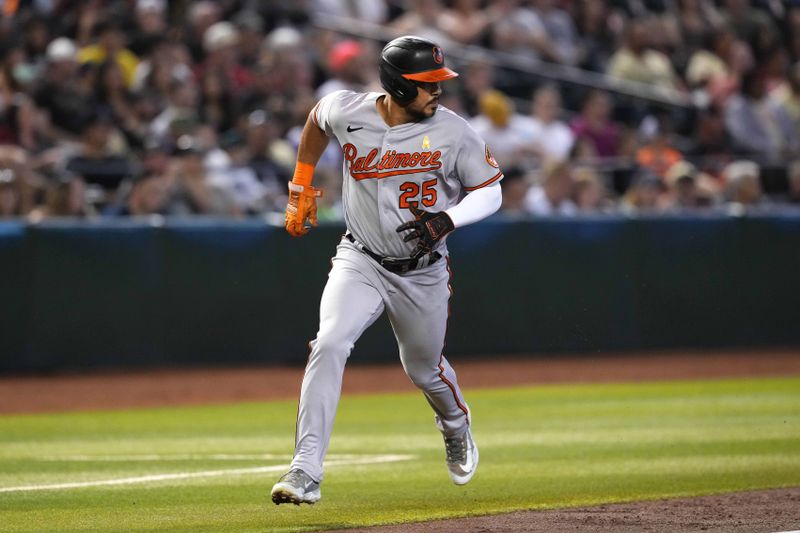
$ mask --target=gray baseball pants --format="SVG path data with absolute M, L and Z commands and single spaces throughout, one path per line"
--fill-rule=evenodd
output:
M 354 345 L 363 332 L 386 310 L 398 343 L 400 358 L 405 372 L 416 386 L 421 389 L 435 413 L 436 424 L 445 436 L 456 436 L 466 430 L 469 423 L 469 410 L 459 388 L 454 371 L 442 354 L 447 323 L 450 292 L 447 262 L 444 258 L 429 267 L 403 274 L 396 274 L 386 270 L 344 238 L 338 246 L 321 300 L 319 329 L 316 339 L 310 343 L 311 350 L 302 385 L 298 411 L 295 450 L 291 468 L 300 468 L 316 481 L 323 479 L 323 461 L 327 451 L 340 395 L 344 367 Z

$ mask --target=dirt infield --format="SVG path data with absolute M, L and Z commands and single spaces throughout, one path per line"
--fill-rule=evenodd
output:
M 300 367 L 265 367 L 261 368 L 139 371 L 50 376 L 0 377 L 0 413 L 58 412 L 80 410 L 132 408 L 298 398 L 303 371 Z M 463 388 L 496 387 L 546 383 L 581 382 L 617 382 L 650 380 L 693 379 L 800 374 L 800 350 L 765 352 L 699 352 L 582 356 L 494 358 L 477 361 L 451 359 Z M 399 363 L 389 365 L 351 365 L 346 369 L 343 387 L 344 394 L 414 391 L 413 386 L 403 372 Z
M 587 508 L 546 511 L 526 511 L 500 515 L 350 530 L 379 533 L 458 532 L 539 532 L 598 531 L 617 533 L 668 531 L 701 531 L 734 533 L 800 530 L 800 487 L 694 498 L 607 505 Z M 238 402 L 298 398 L 303 368 L 264 368 L 142 371 L 53 376 L 0 377 L 0 412 L 5 414 Z M 800 350 L 763 352 L 697 352 L 532 358 L 523 357 L 466 361 L 452 360 L 464 389 L 562 382 L 618 382 L 758 376 L 800 375 Z M 344 394 L 414 391 L 399 363 L 391 365 L 369 366 L 352 365 L 345 371 Z
M 462 533 L 469 532 L 494 533 L 539 532 L 543 533 L 582 532 L 636 533 L 645 532 L 674 532 L 763 533 L 796 530 L 800 527 L 800 488 L 791 488 L 728 494 L 693 498 L 664 500 L 547 511 L 528 511 L 489 516 L 357 529 L 340 530 L 330 533 Z

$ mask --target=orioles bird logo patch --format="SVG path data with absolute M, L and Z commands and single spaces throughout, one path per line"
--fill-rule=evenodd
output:
M 485 145 L 485 157 L 488 164 L 495 168 L 499 168 L 499 166 L 497 162 L 493 156 L 488 146 L 489 145 Z
M 427 135 L 423 137 L 422 146 L 423 151 L 425 149 L 430 150 L 430 145 L 429 138 Z
M 433 57 L 434 61 L 438 64 L 442 64 L 444 60 L 444 58 L 443 53 L 441 48 L 437 46 L 436 46 L 434 47 L 433 48 Z

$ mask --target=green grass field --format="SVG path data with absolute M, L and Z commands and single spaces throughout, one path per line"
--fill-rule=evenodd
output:
M 432 413 L 420 394 L 346 397 L 340 405 L 320 504 L 313 506 L 272 505 L 267 493 L 289 460 L 293 442 L 295 401 L 235 405 L 0 417 L 0 532 L 196 531 L 231 532 L 302 531 L 492 513 L 800 485 L 800 378 L 642 384 L 557 386 L 466 391 L 473 413 L 476 439 L 481 450 L 481 465 L 473 481 L 463 488 L 451 485 L 444 466 L 442 441 L 432 422 Z M 101 481 L 117 484 L 89 485 Z

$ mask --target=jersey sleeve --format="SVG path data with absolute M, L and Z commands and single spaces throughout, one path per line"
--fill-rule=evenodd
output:
M 341 107 L 341 99 L 345 96 L 348 91 L 340 90 L 329 94 L 320 99 L 311 112 L 311 117 L 315 124 L 329 136 L 334 136 L 334 126 L 339 116 L 339 111 Z
M 458 150 L 455 164 L 457 175 L 463 187 L 464 191 L 469 192 L 498 183 L 502 179 L 503 174 L 486 143 L 471 127 L 467 126 L 462 137 Z

